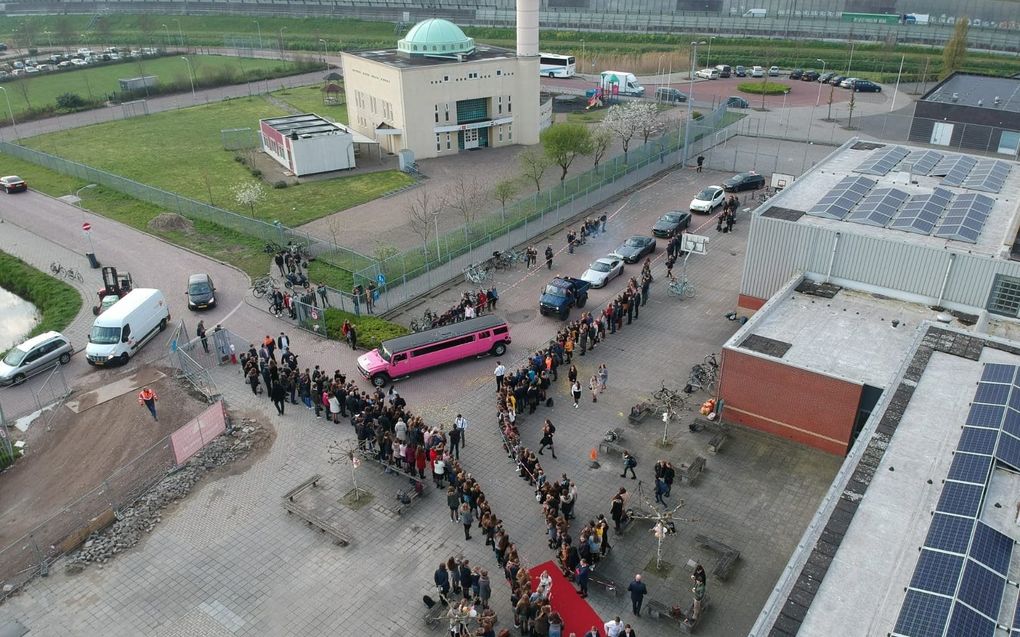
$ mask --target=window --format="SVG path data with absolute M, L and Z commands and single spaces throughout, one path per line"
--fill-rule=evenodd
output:
M 987 307 L 988 311 L 997 314 L 1013 317 L 1020 315 L 1020 279 L 1000 274 L 995 277 Z
M 505 334 L 509 331 L 507 326 L 500 326 L 493 329 L 493 333 L 494 335 L 499 334 Z
M 496 75 L 498 76 L 502 75 L 502 71 L 498 69 L 496 71 Z
M 412 357 L 420 356 L 436 352 L 446 349 L 466 344 L 471 342 L 475 339 L 473 335 L 466 336 L 451 340 L 422 347 L 410 353 Z
M 449 81 L 449 76 L 444 75 L 443 78 L 444 83 Z
M 503 100 L 502 96 L 499 96 L 498 101 L 498 113 L 502 115 L 503 109 Z
M 441 151 L 441 147 L 440 134 L 436 133 L 436 140 L 437 152 Z
M 491 332 L 487 331 L 483 331 L 478 334 L 479 339 L 489 338 Z
M 1020 149 L 1020 132 L 1002 130 L 1000 137 L 997 152 L 1015 157 Z
M 390 360 L 391 365 L 394 365 L 405 360 L 406 360 L 407 354 L 405 353 L 400 353 L 398 354 L 394 354 L 391 358 L 391 362 Z
M 507 96 L 507 109 L 508 113 L 512 113 L 512 109 L 511 96 Z
M 445 107 L 445 121 L 448 122 L 450 121 L 449 105 L 447 104 Z
M 450 133 L 446 133 L 446 146 L 448 150 L 452 148 L 451 145 L 451 137 Z

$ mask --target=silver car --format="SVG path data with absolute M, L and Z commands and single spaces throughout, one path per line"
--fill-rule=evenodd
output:
M 0 385 L 18 385 L 25 381 L 28 377 L 44 371 L 58 364 L 65 364 L 69 362 L 74 350 L 68 339 L 56 331 L 50 331 L 32 338 L 10 350 L 0 363 Z

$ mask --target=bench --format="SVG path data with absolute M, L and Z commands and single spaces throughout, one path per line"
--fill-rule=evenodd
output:
M 695 536 L 696 543 L 700 546 L 709 550 L 719 555 L 712 573 L 722 582 L 727 580 L 736 562 L 740 555 L 740 551 L 733 548 L 723 543 L 699 534 Z
M 701 601 L 700 610 L 695 618 L 694 601 L 692 600 L 686 612 L 680 617 L 675 618 L 679 626 L 680 632 L 684 634 L 692 634 L 703 618 L 710 604 L 710 598 L 706 593 Z
M 622 592 L 616 582 L 609 578 L 600 576 L 593 573 L 589 577 L 589 582 L 592 584 L 596 584 L 603 587 L 607 592 L 611 593 L 615 596 L 618 596 Z
M 691 484 L 696 480 L 705 469 L 706 465 L 706 459 L 701 456 L 697 456 L 694 461 L 689 464 L 685 463 L 681 464 L 679 472 L 681 480 Z
M 301 518 L 310 526 L 314 527 L 331 536 L 335 545 L 348 546 L 353 539 L 346 530 L 340 527 L 335 523 L 312 512 L 310 508 L 299 504 L 298 498 L 317 485 L 318 481 L 322 479 L 321 474 L 316 474 L 287 493 L 283 496 L 285 508 L 289 514 L 294 514 Z
M 401 515 L 404 509 L 408 507 L 417 499 L 424 496 L 428 492 L 422 480 L 418 479 L 412 479 L 413 482 L 409 488 L 403 490 L 399 490 L 396 497 L 400 504 L 395 511 L 397 515 Z
M 693 599 L 685 612 L 678 607 L 672 608 L 663 603 L 656 600 L 650 600 L 643 605 L 649 616 L 654 619 L 662 619 L 673 622 L 679 626 L 681 633 L 691 634 L 700 622 L 709 606 L 709 598 L 706 594 L 701 601 L 700 611 L 695 619 L 691 619 L 694 615 L 694 602 Z
M 655 410 L 655 403 L 641 402 L 632 407 L 628 416 L 628 419 L 631 424 L 638 425 L 644 418 Z
M 618 537 L 626 533 L 634 523 L 633 510 L 629 509 L 625 511 L 625 517 L 621 521 L 619 530 L 615 532 Z
M 725 430 L 720 430 L 710 441 L 708 445 L 708 451 L 713 454 L 716 454 L 725 444 L 729 437 L 729 435 Z
M 622 456 L 623 452 L 624 452 L 626 448 L 616 442 L 603 440 L 599 444 L 599 450 L 607 453 L 612 452 L 616 453 Z

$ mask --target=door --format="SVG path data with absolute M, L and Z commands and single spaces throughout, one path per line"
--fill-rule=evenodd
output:
M 997 152 L 1015 157 L 1020 151 L 1020 132 L 1010 131 L 1001 131 Z
M 930 144 L 949 146 L 954 128 L 954 124 L 942 122 L 935 122 L 933 128 L 930 140 Z
M 463 131 L 464 149 L 473 149 L 479 147 L 479 136 L 478 129 L 471 129 Z

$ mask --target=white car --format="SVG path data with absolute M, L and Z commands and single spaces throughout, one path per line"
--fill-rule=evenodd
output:
M 699 193 L 690 203 L 690 212 L 711 213 L 717 207 L 722 204 L 725 197 L 725 192 L 723 188 L 719 186 L 714 185 L 706 188 Z
M 606 256 L 598 259 L 591 263 L 588 269 L 582 274 L 580 278 L 585 281 L 590 283 L 593 288 L 599 288 L 603 287 L 611 280 L 623 272 L 624 264 L 622 258 L 611 256 Z
M 856 81 L 858 81 L 858 78 L 854 78 L 850 77 L 845 79 L 840 82 L 839 86 L 842 88 L 851 88 Z
M 780 74 L 780 70 L 778 66 L 773 65 L 769 69 L 767 74 L 771 77 L 775 77 L 779 75 Z
M 695 74 L 697 78 L 712 79 L 719 79 L 720 73 L 718 69 L 714 68 L 699 69 Z
M 751 71 L 751 77 L 757 78 L 764 77 L 765 73 L 763 67 L 759 66 L 754 66 Z
M 75 66 L 86 66 L 87 64 L 86 60 L 80 59 L 73 59 L 69 61 L 71 62 L 70 63 Z

